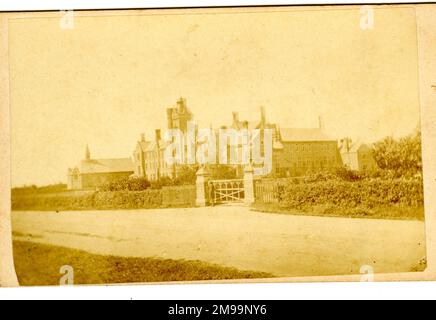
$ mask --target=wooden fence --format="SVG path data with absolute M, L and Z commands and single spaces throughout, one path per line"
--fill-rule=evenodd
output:
M 280 195 L 282 191 L 285 184 L 286 179 L 260 179 L 255 181 L 255 199 L 256 203 L 266 203 L 264 204 L 273 203 L 280 203 Z

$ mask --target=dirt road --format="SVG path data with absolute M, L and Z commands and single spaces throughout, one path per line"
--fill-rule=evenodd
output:
M 411 271 L 425 256 L 425 223 L 417 221 L 405 221 L 329 218 L 256 213 L 245 207 L 216 207 L 206 209 L 173 209 L 122 211 L 98 211 L 54 213 L 42 212 L 12 212 L 12 222 L 15 239 L 39 242 L 85 250 L 92 253 L 123 256 L 168 258 L 175 259 L 197 260 L 248 270 L 269 272 L 279 276 L 297 276 L 358 274 L 362 265 L 372 265 L 377 273 Z

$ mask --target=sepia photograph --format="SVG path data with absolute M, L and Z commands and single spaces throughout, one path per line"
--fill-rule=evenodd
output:
M 426 220 L 428 195 L 425 191 L 425 167 L 423 163 L 423 108 L 421 100 L 419 38 L 416 5 L 299 6 L 139 10 L 70 11 L 22 13 L 8 16 L 1 31 L 7 33 L 8 100 L 10 113 L 10 199 L 13 266 L 19 286 L 38 286 L 235 281 L 264 282 L 335 276 L 356 276 L 357 281 L 377 281 L 378 275 L 424 273 L 428 267 Z

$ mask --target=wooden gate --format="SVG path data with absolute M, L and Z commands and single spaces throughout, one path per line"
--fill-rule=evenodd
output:
M 213 180 L 209 182 L 209 197 L 212 204 L 244 203 L 244 180 L 240 179 L 235 180 Z

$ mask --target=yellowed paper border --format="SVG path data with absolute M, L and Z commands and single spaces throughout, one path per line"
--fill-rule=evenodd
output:
M 12 251 L 12 238 L 10 212 L 11 211 L 10 186 L 10 128 L 9 89 L 8 52 L 8 22 L 7 17 L 0 16 L 0 101 L 0 194 L 0 286 L 18 286 L 18 281 L 14 269 Z
M 399 7 L 412 7 L 416 9 L 418 41 L 421 110 L 422 124 L 424 172 L 427 251 L 428 267 L 424 273 L 409 273 L 375 274 L 375 281 L 413 281 L 436 280 L 436 240 L 434 234 L 436 230 L 436 170 L 436 107 L 436 89 L 432 86 L 436 85 L 436 5 L 404 5 Z M 45 13 L 20 13 L 0 14 L 0 169 L 0 286 L 14 286 L 18 284 L 13 265 L 10 220 L 10 152 L 9 103 L 8 99 L 9 87 L 8 56 L 8 19 L 43 17 L 61 17 L 57 11 Z M 210 9 L 180 9 L 112 11 L 83 11 L 74 13 L 77 17 L 84 16 L 93 17 L 122 15 L 155 14 L 183 14 L 224 13 L 229 10 L 243 12 L 273 12 L 295 10 L 332 10 L 349 9 L 353 6 L 330 6 L 319 7 L 311 6 L 309 7 L 230 8 Z M 362 278 L 358 275 L 348 276 L 306 277 L 232 281 L 211 281 L 179 282 L 175 284 L 198 283 L 271 283 L 294 282 L 358 282 Z M 379 6 L 392 8 L 396 6 Z

